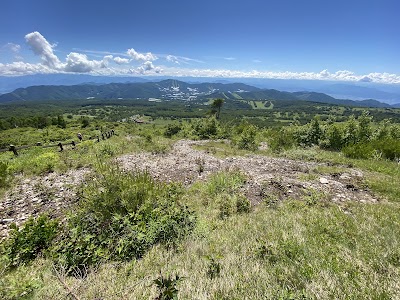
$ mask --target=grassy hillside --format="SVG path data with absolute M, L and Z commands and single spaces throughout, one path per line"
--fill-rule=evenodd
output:
M 175 121 L 160 119 L 148 124 L 106 122 L 93 118 L 85 128 L 79 115 L 72 115 L 64 128 L 54 125 L 41 129 L 26 128 L 8 129 L 1 132 L 10 142 L 32 144 L 42 138 L 56 142 L 75 138 L 76 132 L 80 130 L 85 139 L 74 148 L 70 144 L 60 153 L 58 148 L 34 147 L 20 150 L 17 157 L 10 152 L 0 153 L 0 185 L 2 197 L 0 205 L 1 234 L 10 236 L 1 242 L 0 277 L 0 299 L 173 299 L 250 299 L 396 299 L 400 294 L 400 211 L 399 124 L 391 122 L 377 122 L 369 115 L 365 113 L 340 122 L 324 121 L 316 118 L 304 126 L 294 125 L 275 129 L 258 127 L 248 122 L 224 123 L 209 117 Z M 117 134 L 99 141 L 87 139 L 111 128 Z M 283 109 L 279 114 L 288 117 Z

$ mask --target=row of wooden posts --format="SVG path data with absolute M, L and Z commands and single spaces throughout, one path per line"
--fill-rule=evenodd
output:
M 68 145 L 72 145 L 74 149 L 74 147 L 79 143 L 77 142 L 73 141 L 69 143 L 61 143 L 61 142 L 55 145 L 46 145 L 42 146 L 42 143 L 38 142 L 35 146 L 44 147 L 42 148 L 54 147 L 58 147 L 60 148 L 60 152 L 64 150 L 63 146 Z M 105 132 L 98 136 L 89 138 L 89 140 L 92 139 L 98 140 L 96 141 L 99 142 L 102 140 L 108 139 L 115 135 L 115 130 L 110 130 L 112 131 Z M 34 146 L 25 146 L 17 147 L 14 145 L 10 145 L 8 149 L 1 149 L 0 152 L 11 151 L 13 152 L 15 156 L 18 156 L 18 150 L 29 148 Z M 79 137 L 80 142 L 81 141 L 81 137 Z

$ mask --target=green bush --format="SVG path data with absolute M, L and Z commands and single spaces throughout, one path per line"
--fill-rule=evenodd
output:
M 371 143 L 373 148 L 377 151 L 382 154 L 382 158 L 388 159 L 391 160 L 395 160 L 400 159 L 400 142 L 398 139 L 386 138 L 387 139 L 376 140 Z
M 369 143 L 359 143 L 347 146 L 342 149 L 343 154 L 347 157 L 357 159 L 369 159 L 373 157 L 374 157 L 375 151 L 371 144 Z
M 248 124 L 246 124 L 237 137 L 233 139 L 234 144 L 240 149 L 243 149 L 253 151 L 257 150 L 258 146 L 257 141 L 256 143 L 257 129 L 254 125 Z
M 40 215 L 37 219 L 31 218 L 24 224 L 20 230 L 17 227 L 14 223 L 11 226 L 10 237 L 5 242 L 3 251 L 9 261 L 11 266 L 16 266 L 22 263 L 30 261 L 37 257 L 40 253 L 48 248 L 58 232 L 58 222 L 55 220 L 51 220 L 47 215 Z
M 381 158 L 391 160 L 396 160 L 400 158 L 400 141 L 396 139 L 388 138 L 361 143 L 362 142 L 352 145 L 350 145 L 342 149 L 342 151 L 347 157 L 354 158 L 362 159 L 377 158 Z
M 177 124 L 175 123 L 173 124 L 168 124 L 164 132 L 164 136 L 170 138 L 174 135 L 178 134 L 181 130 L 182 128 L 181 124 Z
M 199 137 L 201 139 L 205 139 L 216 138 L 218 134 L 219 128 L 219 123 L 216 119 L 215 117 L 208 117 L 210 118 L 205 118 L 198 120 L 197 120 L 190 125 L 192 125 L 193 133 Z
M 278 131 L 272 132 L 269 141 L 269 145 L 272 151 L 277 152 L 284 150 L 287 150 L 294 147 L 296 145 L 296 141 L 293 130 L 290 129 L 292 128 L 284 127 Z
M 59 157 L 56 153 L 52 152 L 47 152 L 42 154 L 41 154 L 35 158 L 34 158 L 32 162 L 34 169 L 38 172 L 42 173 L 53 172 L 55 169 L 55 167 L 59 161 Z
M 323 140 L 320 144 L 321 148 L 333 150 L 341 150 L 345 143 L 344 136 L 343 132 L 339 126 L 335 124 L 331 124 L 328 128 L 325 135 L 325 140 Z
M 100 176 L 83 191 L 81 204 L 78 212 L 69 218 L 68 226 L 53 248 L 53 257 L 59 262 L 67 266 L 70 270 L 108 260 L 126 260 L 140 257 L 153 245 L 160 243 L 170 244 L 189 233 L 194 227 L 196 220 L 194 214 L 190 209 L 179 202 L 182 194 L 182 188 L 174 184 L 166 184 L 155 182 L 148 173 L 126 173 L 116 168 L 100 169 Z

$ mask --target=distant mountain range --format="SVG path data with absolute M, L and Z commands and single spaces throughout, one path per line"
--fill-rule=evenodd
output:
M 309 91 L 290 92 L 280 91 L 273 89 L 265 89 L 242 83 L 221 83 L 217 82 L 195 83 L 189 83 L 171 79 L 154 82 L 137 79 L 142 82 L 116 83 L 110 83 L 106 84 L 98 83 L 90 83 L 74 85 L 42 85 L 16 89 L 12 92 L 0 95 L 0 103 L 26 101 L 52 100 L 89 99 L 150 99 L 152 98 L 166 100 L 197 101 L 207 101 L 211 98 L 221 98 L 234 101 L 241 100 L 296 100 L 316 102 L 339 105 L 366 107 L 381 107 L 385 108 L 396 107 L 400 107 L 400 104 L 394 106 L 371 99 L 361 101 L 337 99 L 324 93 L 313 92 Z

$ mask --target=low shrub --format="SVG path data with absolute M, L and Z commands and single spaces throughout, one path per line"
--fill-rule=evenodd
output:
M 346 157 L 350 158 L 359 159 L 368 159 L 373 157 L 375 152 L 375 151 L 371 144 L 369 143 L 356 143 L 358 144 L 353 144 L 345 147 L 341 150 Z
M 164 136 L 170 138 L 175 135 L 179 133 L 181 130 L 183 125 L 175 123 L 173 124 L 168 124 L 164 132 Z
M 256 143 L 257 129 L 254 125 L 248 124 L 246 124 L 239 134 L 233 140 L 234 144 L 240 149 L 248 150 L 253 151 L 257 150 L 258 146 L 257 141 Z
M 194 213 L 187 207 L 181 204 L 179 200 L 182 194 L 182 188 L 175 184 L 165 184 L 154 181 L 148 173 L 137 172 L 133 173 L 126 173 L 116 168 L 100 169 L 100 175 L 83 191 L 81 204 L 78 212 L 69 218 L 68 226 L 53 247 L 52 251 L 54 259 L 71 270 L 107 260 L 126 260 L 140 257 L 153 245 L 160 243 L 169 245 L 174 244 L 177 240 L 191 232 L 194 227 L 196 220 Z
M 59 161 L 59 157 L 56 153 L 52 152 L 46 152 L 42 154 L 33 159 L 32 163 L 32 167 L 38 172 L 43 173 L 52 172 L 54 171 L 56 166 Z
M 57 220 L 51 220 L 47 215 L 40 215 L 37 219 L 31 218 L 23 225 L 21 229 L 18 229 L 14 222 L 11 227 L 10 237 L 5 242 L 2 251 L 9 261 L 10 266 L 16 266 L 22 263 L 28 262 L 35 258 L 49 247 L 57 234 L 59 228 Z
M 351 158 L 362 159 L 377 158 L 381 158 L 391 160 L 396 160 L 400 158 L 400 141 L 396 139 L 387 138 L 381 139 L 367 142 L 354 144 L 343 148 L 342 151 L 347 157 Z
M 278 131 L 274 132 L 271 132 L 271 135 L 269 139 L 269 145 L 272 151 L 277 152 L 290 149 L 294 147 L 297 143 L 294 135 L 294 131 L 289 128 L 283 128 Z
M 390 160 L 393 160 L 400 159 L 400 141 L 397 139 L 387 138 L 385 139 L 377 140 L 372 142 L 372 147 L 382 154 L 382 158 Z

